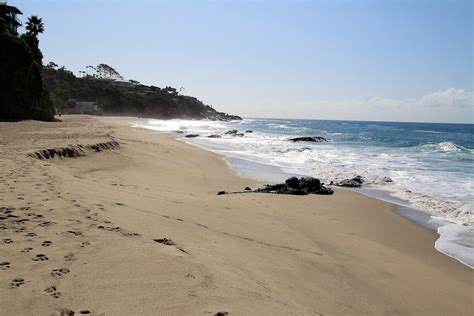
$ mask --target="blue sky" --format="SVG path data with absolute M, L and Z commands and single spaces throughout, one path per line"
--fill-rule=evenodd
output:
M 9 0 L 10 4 L 18 6 L 26 16 L 34 14 L 42 16 L 47 30 L 40 38 L 45 62 L 54 61 L 76 72 L 91 64 L 107 63 L 115 68 L 126 78 L 160 86 L 185 87 L 184 93 L 195 96 L 220 110 L 249 117 L 274 117 L 371 120 L 473 122 L 473 66 L 472 55 L 473 45 L 472 22 L 473 6 L 471 1 L 367 1 L 105 1 L 75 1 Z

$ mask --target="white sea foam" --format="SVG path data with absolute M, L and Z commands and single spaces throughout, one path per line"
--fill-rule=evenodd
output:
M 427 144 L 421 145 L 421 148 L 425 149 L 438 151 L 445 152 L 461 152 L 465 151 L 468 152 L 472 151 L 472 150 L 456 144 L 451 142 L 439 142 L 441 143 L 437 143 Z
M 449 224 L 438 228 L 438 232 L 440 237 L 435 244 L 435 248 L 439 251 L 458 260 L 474 269 L 474 250 L 473 246 L 474 234 L 474 226 L 467 226 L 456 224 Z

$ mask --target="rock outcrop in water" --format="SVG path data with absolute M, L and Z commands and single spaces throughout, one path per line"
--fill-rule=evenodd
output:
M 238 130 L 234 129 L 235 130 L 230 130 L 225 132 L 224 134 L 226 135 L 230 135 L 237 134 L 238 132 Z
M 70 145 L 66 147 L 45 149 L 36 151 L 28 154 L 28 156 L 42 160 L 47 159 L 51 159 L 55 157 L 70 158 L 75 158 L 87 155 L 87 153 L 92 152 L 103 152 L 101 151 L 116 149 L 120 147 L 120 144 L 116 141 L 111 141 L 107 142 L 88 145 Z
M 197 134 L 188 134 L 184 136 L 187 138 L 193 138 L 198 137 L 201 135 Z
M 383 177 L 381 181 L 385 183 L 387 183 L 394 182 L 392 181 L 394 180 L 389 177 Z
M 299 137 L 291 138 L 288 140 L 295 142 L 327 142 L 327 139 L 323 137 L 317 136 L 313 137 Z
M 344 187 L 351 187 L 356 188 L 361 187 L 364 182 L 364 179 L 362 178 L 363 177 L 359 175 L 351 179 L 345 179 L 335 183 L 331 183 L 334 185 Z

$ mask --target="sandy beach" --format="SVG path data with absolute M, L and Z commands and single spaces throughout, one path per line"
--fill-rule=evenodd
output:
M 437 236 L 396 213 L 393 205 L 347 190 L 337 190 L 334 196 L 288 196 L 252 193 L 217 196 L 217 191 L 241 191 L 245 186 L 255 187 L 260 184 L 240 177 L 229 167 L 221 156 L 150 131 L 131 127 L 139 119 L 122 117 L 63 116 L 58 123 L 30 121 L 0 124 L 0 315 L 70 315 L 72 310 L 76 314 L 107 315 L 214 315 L 219 312 L 240 315 L 469 315 L 474 311 L 474 271 L 457 261 L 436 251 L 433 246 Z M 99 152 L 87 151 L 83 157 L 40 160 L 27 155 L 38 150 L 76 145 L 90 145 L 117 140 L 121 147 Z

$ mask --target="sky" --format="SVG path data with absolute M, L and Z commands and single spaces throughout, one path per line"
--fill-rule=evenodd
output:
M 114 0 L 78 1 L 8 0 L 23 11 L 22 22 L 30 15 L 42 16 L 46 31 L 39 37 L 45 63 L 52 61 L 77 73 L 88 65 L 107 64 L 115 68 L 127 79 L 133 79 L 148 85 L 184 87 L 183 94 L 192 95 L 221 111 L 248 117 L 437 122 L 474 122 L 473 81 L 473 1 L 451 0 L 438 1 L 396 0 L 255 1 L 124 1 Z

